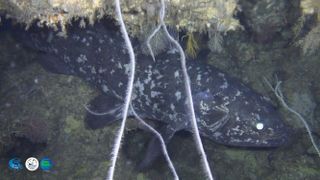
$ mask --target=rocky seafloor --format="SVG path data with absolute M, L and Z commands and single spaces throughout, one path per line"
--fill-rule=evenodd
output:
M 96 96 L 97 92 L 86 83 L 77 77 L 53 74 L 45 71 L 39 64 L 35 63 L 37 55 L 22 47 L 20 43 L 15 40 L 7 29 L 0 27 L 0 169 L 0 179 L 104 179 L 107 173 L 115 130 L 119 127 L 119 122 L 99 130 L 87 130 L 84 125 L 84 118 L 86 111 L 83 106 Z M 274 16 L 271 22 L 262 23 L 253 12 L 245 9 L 245 5 L 242 13 L 239 18 L 244 30 L 231 31 L 223 37 L 223 49 L 219 52 L 209 51 L 205 44 L 207 43 L 205 34 L 199 41 L 203 52 L 208 52 L 208 58 L 203 59 L 203 63 L 208 63 L 247 83 L 260 93 L 271 98 L 285 120 L 294 130 L 291 142 L 283 147 L 272 149 L 254 149 L 227 147 L 203 138 L 205 150 L 214 175 L 219 179 L 227 180 L 240 179 L 288 179 L 297 180 L 304 179 L 311 180 L 320 178 L 320 159 L 313 147 L 302 123 L 279 104 L 274 95 L 264 82 L 264 77 L 274 81 L 275 74 L 282 82 L 282 90 L 286 100 L 290 106 L 302 115 L 311 127 L 316 141 L 319 146 L 320 138 L 320 72 L 320 53 L 304 54 L 299 46 L 294 45 L 292 28 L 298 13 L 294 10 L 282 11 L 279 16 Z M 157 164 L 146 171 L 142 172 L 136 171 L 135 166 L 142 158 L 146 150 L 146 146 L 151 135 L 137 128 L 134 120 L 129 119 L 122 148 L 115 172 L 115 179 L 171 179 L 172 177 L 164 160 L 159 160 Z M 205 179 L 200 163 L 199 157 L 192 136 L 187 133 L 178 133 L 169 144 L 168 149 L 178 173 L 181 179 Z M 54 161 L 54 168 L 48 172 L 41 171 L 29 172 L 25 170 L 19 171 L 13 171 L 8 168 L 8 161 L 14 154 L 19 154 L 23 158 L 34 156 L 38 158 L 48 157 Z M 270 12 L 262 10 L 258 12 L 264 16 Z

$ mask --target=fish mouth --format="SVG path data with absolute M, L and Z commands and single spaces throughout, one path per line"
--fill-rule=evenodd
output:
M 289 137 L 288 136 L 284 136 L 282 137 L 277 139 L 273 139 L 265 140 L 266 142 L 266 146 L 264 147 L 276 147 L 283 146 L 287 144 L 288 144 L 289 140 Z
M 293 132 L 291 128 L 287 127 L 283 129 L 282 128 L 281 133 L 276 134 L 269 138 L 264 139 L 262 140 L 266 142 L 267 147 L 274 147 L 285 146 L 289 144 L 292 140 L 290 137 L 292 137 Z

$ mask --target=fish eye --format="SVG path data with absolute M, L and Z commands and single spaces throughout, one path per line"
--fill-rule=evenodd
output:
M 264 124 L 262 123 L 258 123 L 257 122 L 256 127 L 258 130 L 262 130 L 264 128 Z

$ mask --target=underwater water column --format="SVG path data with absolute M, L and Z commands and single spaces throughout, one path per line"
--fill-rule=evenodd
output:
M 132 95 L 133 87 L 135 72 L 135 62 L 136 64 L 135 56 L 132 45 L 127 32 L 123 19 L 119 0 L 115 0 L 115 6 L 116 18 L 118 18 L 118 21 L 120 25 L 120 30 L 122 34 L 125 41 L 126 47 L 128 49 L 130 60 L 130 73 L 128 79 L 128 83 L 125 100 L 123 108 L 121 125 L 119 130 L 117 134 L 116 135 L 114 146 L 112 151 L 111 164 L 106 179 L 108 180 L 112 180 L 114 175 L 115 167 L 119 152 L 121 144 L 121 141 L 123 136 L 127 118 L 129 107 L 131 100 Z

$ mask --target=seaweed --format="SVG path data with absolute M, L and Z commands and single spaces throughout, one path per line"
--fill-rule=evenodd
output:
M 192 58 L 195 58 L 197 55 L 199 48 L 198 42 L 197 41 L 192 32 L 188 32 L 186 35 L 187 38 L 186 47 L 185 51 L 188 56 Z

